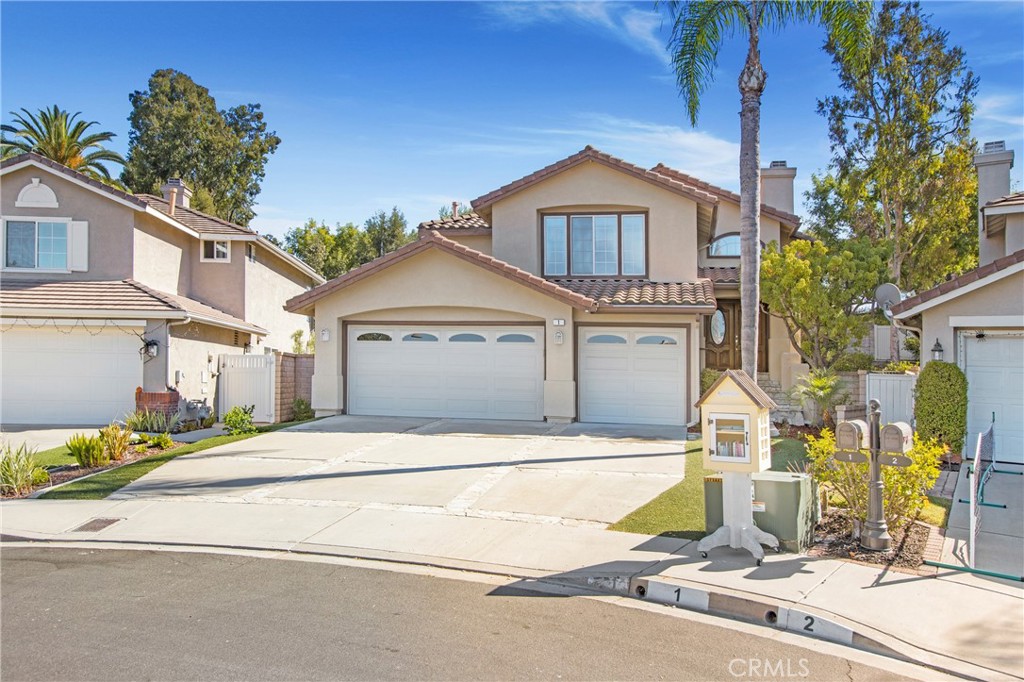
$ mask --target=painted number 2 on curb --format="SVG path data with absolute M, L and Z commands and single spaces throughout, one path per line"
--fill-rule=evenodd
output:
M 843 644 L 852 644 L 853 634 L 851 629 L 829 620 L 794 609 L 788 609 L 786 615 L 785 626 L 787 630 L 800 633 Z

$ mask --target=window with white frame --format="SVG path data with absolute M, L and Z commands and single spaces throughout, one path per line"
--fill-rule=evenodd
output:
M 68 249 L 69 237 L 68 223 L 64 221 L 21 219 L 6 219 L 4 223 L 4 268 L 17 269 L 55 270 L 68 271 Z
M 646 214 L 568 214 L 543 216 L 544 276 L 567 276 L 597 277 L 602 276 L 643 276 L 646 272 Z
M 225 240 L 202 240 L 202 256 L 200 260 L 210 262 L 230 262 L 230 253 L 229 242 Z

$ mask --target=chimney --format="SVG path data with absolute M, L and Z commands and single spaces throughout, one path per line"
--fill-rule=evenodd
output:
M 769 168 L 761 168 L 761 199 L 764 204 L 789 213 L 794 213 L 794 180 L 797 170 L 788 166 L 785 160 L 771 162 Z
M 987 234 L 984 215 L 982 209 L 987 203 L 1010 194 L 1010 171 L 1013 166 L 1014 154 L 1012 150 L 1007 150 L 1004 141 L 985 142 L 982 152 L 973 158 L 978 174 L 978 200 L 979 214 L 978 219 L 979 241 L 979 267 L 1005 256 L 1005 230 L 992 235 Z
M 180 206 L 189 209 L 192 192 L 186 184 L 179 178 L 171 178 L 160 188 L 164 198 L 171 206 L 171 213 L 173 216 L 173 206 Z
M 452 204 L 452 217 L 454 218 L 458 217 L 459 213 L 458 210 L 459 206 L 459 202 L 457 201 L 453 201 Z

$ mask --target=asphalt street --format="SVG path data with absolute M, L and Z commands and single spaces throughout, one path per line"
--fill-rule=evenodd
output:
M 893 672 L 730 628 L 584 598 L 555 597 L 529 590 L 438 577 L 337 565 L 226 555 L 141 551 L 5 547 L 0 558 L 2 609 L 0 616 L 0 676 L 4 680 L 465 680 L 571 679 L 584 680 L 725 680 L 784 679 L 873 681 L 903 679 Z

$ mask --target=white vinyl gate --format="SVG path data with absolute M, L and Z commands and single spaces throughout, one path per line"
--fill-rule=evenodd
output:
M 916 374 L 896 374 L 871 373 L 867 374 L 866 400 L 879 400 L 883 424 L 901 421 L 913 425 L 914 421 L 914 390 L 917 378 Z
M 271 423 L 274 421 L 276 356 L 270 353 L 262 355 L 251 354 L 241 355 L 221 355 L 220 360 L 219 391 L 219 414 L 221 418 L 233 407 L 254 405 L 253 422 Z

